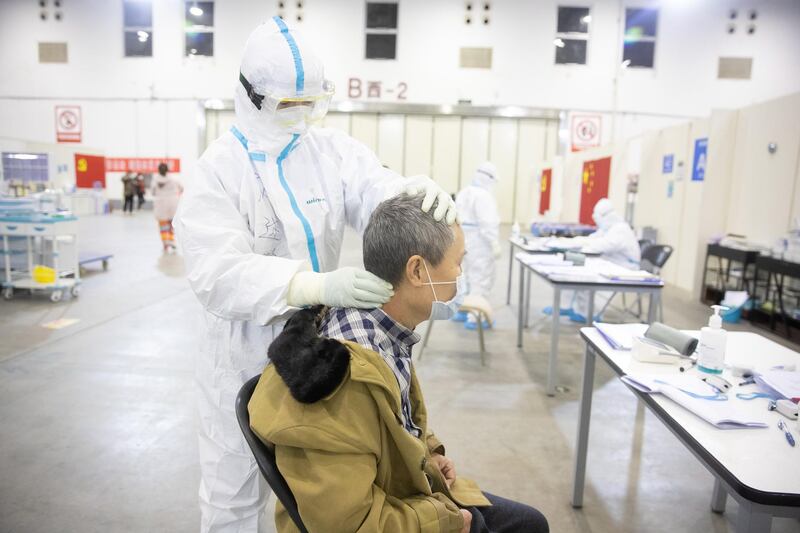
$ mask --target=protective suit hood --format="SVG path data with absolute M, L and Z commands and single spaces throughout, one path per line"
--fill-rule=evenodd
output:
M 247 40 L 240 67 L 240 73 L 252 87 L 253 91 L 259 95 L 274 94 L 283 97 L 292 97 L 318 94 L 323 91 L 324 69 L 322 62 L 295 31 L 288 28 L 281 18 L 275 17 L 255 28 Z M 260 111 L 251 99 L 241 81 L 237 81 L 234 96 L 234 103 L 237 127 L 248 140 L 250 150 L 261 151 L 276 156 L 291 142 L 294 134 L 300 134 L 300 142 L 305 131 L 283 127 L 274 112 L 263 107 Z
M 492 163 L 487 161 L 480 165 L 473 176 L 472 185 L 477 186 L 490 191 L 491 192 L 496 185 L 498 181 L 497 167 Z
M 611 202 L 606 198 L 601 198 L 595 205 L 592 216 L 599 230 L 606 230 L 615 224 L 623 221 L 622 217 L 616 213 Z

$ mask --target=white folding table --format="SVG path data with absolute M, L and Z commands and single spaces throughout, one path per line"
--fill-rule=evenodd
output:
M 740 400 L 734 394 L 740 390 L 736 382 L 728 397 L 750 419 L 767 423 L 769 427 L 758 429 L 718 429 L 662 395 L 650 395 L 628 387 L 702 464 L 715 478 L 710 510 L 719 513 L 724 512 L 727 495 L 733 497 L 740 505 L 735 527 L 738 533 L 769 533 L 772 516 L 800 517 L 800 434 L 797 421 L 790 421 L 776 412 L 766 410 L 766 399 Z M 619 376 L 631 374 L 679 373 L 677 366 L 640 363 L 632 359 L 630 352 L 612 349 L 595 328 L 585 327 L 579 332 L 586 345 L 574 466 L 572 507 L 581 507 L 583 503 L 595 362 L 598 355 Z M 777 365 L 796 364 L 800 369 L 800 354 L 754 333 L 744 332 L 728 332 L 726 362 L 730 364 L 751 365 L 761 372 Z M 776 426 L 783 418 L 799 443 L 792 448 Z M 732 382 L 741 380 L 730 376 L 727 370 L 722 375 Z M 740 392 L 750 392 L 754 389 L 750 386 Z
M 550 285 L 553 290 L 552 325 L 546 391 L 547 395 L 551 396 L 555 394 L 560 321 L 560 302 L 561 292 L 565 290 L 582 291 L 588 292 L 588 306 L 587 321 L 591 321 L 594 314 L 594 293 L 600 291 L 609 291 L 621 293 L 641 293 L 649 295 L 648 324 L 654 321 L 663 284 L 663 282 L 614 281 L 597 276 L 593 270 L 586 266 L 586 275 L 582 280 L 578 281 L 561 278 L 558 274 L 545 270 L 546 265 L 530 265 L 519 255 L 516 260 L 520 263 L 520 282 L 517 338 L 517 348 L 523 348 L 523 331 L 525 327 L 528 307 L 526 284 L 526 274 L 530 280 L 531 273 L 535 274 Z

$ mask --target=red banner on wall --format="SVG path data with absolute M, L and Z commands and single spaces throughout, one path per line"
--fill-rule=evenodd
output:
M 180 172 L 180 158 L 143 158 L 139 157 L 129 158 L 118 158 L 114 157 L 105 159 L 107 172 L 128 172 L 151 173 L 157 173 L 160 162 L 166 163 L 170 173 Z
M 542 171 L 540 191 L 539 214 L 545 214 L 550 208 L 550 202 L 552 183 L 552 169 L 545 169 Z
M 595 205 L 599 200 L 608 197 L 611 157 L 590 161 L 586 161 L 583 166 L 581 196 L 579 220 L 581 224 L 595 225 L 592 216 L 592 212 Z
M 80 188 L 94 188 L 96 183 L 105 189 L 105 158 L 101 156 L 86 155 L 76 153 L 74 155 L 76 179 L 76 186 Z

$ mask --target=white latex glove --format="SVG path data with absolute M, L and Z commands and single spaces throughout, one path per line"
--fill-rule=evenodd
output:
M 495 260 L 500 259 L 502 254 L 501 246 L 500 245 L 497 241 L 493 241 L 492 244 L 492 253 Z
M 438 200 L 438 204 L 433 216 L 436 221 L 440 221 L 446 217 L 447 225 L 452 225 L 456 220 L 457 213 L 455 203 L 449 194 L 430 178 L 425 176 L 418 176 L 410 179 L 412 180 L 406 187 L 403 192 L 413 195 L 424 192 L 425 196 L 421 208 L 423 212 L 429 212 L 435 201 Z
M 353 267 L 344 267 L 328 273 L 299 272 L 291 279 L 287 294 L 287 304 L 294 307 L 303 307 L 321 304 L 332 307 L 338 307 L 368 309 L 376 308 L 389 301 L 394 294 L 392 285 L 365 270 Z

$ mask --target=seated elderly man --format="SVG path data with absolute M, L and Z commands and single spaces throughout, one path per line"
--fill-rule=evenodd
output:
M 379 310 L 309 308 L 295 314 L 269 348 L 272 363 L 264 372 L 249 404 L 251 427 L 262 440 L 274 445 L 278 467 L 294 494 L 302 520 L 309 531 L 331 533 L 362 532 L 536 533 L 549 531 L 546 519 L 534 508 L 480 491 L 474 482 L 457 475 L 454 463 L 445 456 L 445 448 L 428 428 L 425 402 L 412 363 L 411 348 L 420 339 L 413 329 L 426 319 L 449 319 L 454 311 L 464 252 L 464 236 L 460 227 L 438 222 L 418 209 L 423 197 L 401 195 L 383 202 L 373 213 L 362 239 L 365 269 L 394 285 L 394 297 Z M 275 511 L 279 532 L 298 531 L 279 502 Z

